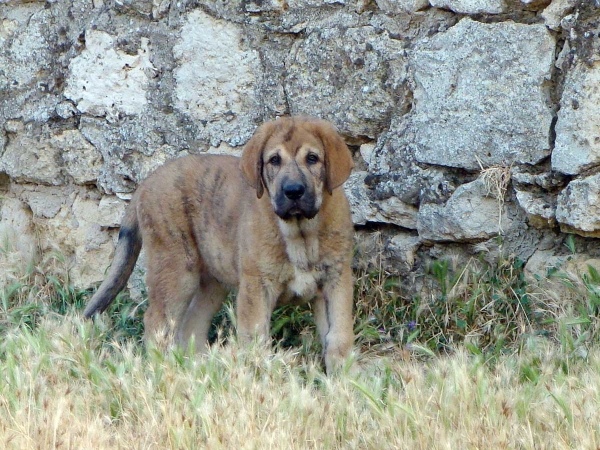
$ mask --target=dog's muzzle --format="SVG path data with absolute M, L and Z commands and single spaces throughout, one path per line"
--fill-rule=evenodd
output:
M 302 183 L 291 181 L 283 183 L 279 192 L 275 199 L 275 212 L 282 220 L 289 220 L 293 218 L 306 218 L 311 219 L 315 217 L 318 212 L 315 202 L 315 196 L 307 190 L 306 186 Z

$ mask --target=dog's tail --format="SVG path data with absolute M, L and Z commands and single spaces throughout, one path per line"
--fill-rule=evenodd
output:
M 122 222 L 120 230 L 114 258 L 107 276 L 84 310 L 84 317 L 89 318 L 95 314 L 103 312 L 110 304 L 121 290 L 125 287 L 134 267 L 142 246 L 142 242 L 136 208 L 135 196 L 129 206 Z

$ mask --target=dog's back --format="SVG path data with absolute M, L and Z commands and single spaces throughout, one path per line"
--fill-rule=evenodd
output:
M 134 195 L 122 222 L 111 270 L 85 309 L 84 316 L 89 317 L 104 311 L 125 286 L 132 272 L 143 242 L 144 246 L 151 247 L 151 251 L 168 254 L 179 249 L 178 255 L 184 255 L 187 271 L 206 272 L 224 284 L 235 286 L 238 280 L 238 249 L 230 244 L 238 240 L 240 218 L 246 205 L 254 200 L 255 195 L 243 179 L 239 170 L 239 158 L 225 155 L 192 155 L 173 160 L 160 167 L 142 182 Z M 164 265 L 168 264 L 168 258 L 164 258 Z M 174 277 L 177 270 L 173 267 Z

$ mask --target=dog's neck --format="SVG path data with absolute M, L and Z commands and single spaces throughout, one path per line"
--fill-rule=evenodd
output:
M 318 238 L 319 228 L 319 217 L 318 215 L 312 219 L 303 218 L 286 221 L 279 219 L 279 227 L 284 240 L 288 257 L 293 266 L 303 271 L 311 270 L 318 263 L 319 257 L 319 242 Z

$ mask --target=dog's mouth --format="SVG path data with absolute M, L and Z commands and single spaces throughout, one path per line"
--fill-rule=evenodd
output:
M 293 207 L 289 209 L 288 214 L 289 215 L 292 217 L 299 217 L 304 216 L 304 212 L 297 206 L 293 206 Z
M 296 202 L 295 202 L 284 209 L 280 208 L 276 208 L 275 213 L 282 219 L 286 221 L 294 219 L 303 219 L 301 218 L 312 219 L 317 215 L 318 211 L 316 208 L 304 208 Z

